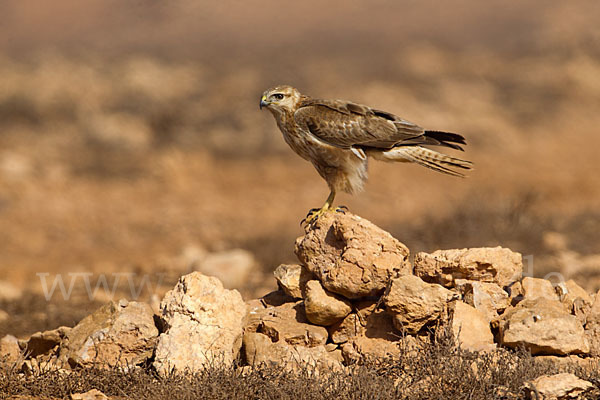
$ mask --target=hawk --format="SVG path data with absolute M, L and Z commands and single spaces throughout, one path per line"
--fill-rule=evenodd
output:
M 300 156 L 313 164 L 319 174 L 328 184 L 330 193 L 323 207 L 311 210 L 305 220 L 310 223 L 322 214 L 335 208 L 333 202 L 337 192 L 342 191 L 352 194 L 361 190 L 367 178 L 368 157 L 378 160 L 392 162 L 412 162 L 448 175 L 463 177 L 465 175 L 451 168 L 470 170 L 473 163 L 434 151 L 424 146 L 438 146 L 461 150 L 466 143 L 464 137 L 454 133 L 426 130 L 415 124 L 393 114 L 348 101 L 315 99 L 301 94 L 295 87 L 280 85 L 265 91 L 260 100 L 260 108 L 266 107 L 273 115 L 286 143 Z

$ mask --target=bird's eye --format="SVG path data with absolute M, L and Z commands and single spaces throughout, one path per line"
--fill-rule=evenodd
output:
M 284 95 L 280 93 L 276 93 L 275 95 L 274 93 L 271 97 L 276 100 L 282 100 L 284 97 Z

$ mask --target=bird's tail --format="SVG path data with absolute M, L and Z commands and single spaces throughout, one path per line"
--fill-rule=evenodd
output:
M 450 168 L 458 168 L 468 170 L 472 170 L 472 162 L 449 156 L 421 146 L 402 146 L 396 147 L 389 150 L 373 154 L 374 158 L 385 161 L 413 162 L 436 171 L 450 175 L 460 177 L 466 176 L 459 172 L 453 170 Z

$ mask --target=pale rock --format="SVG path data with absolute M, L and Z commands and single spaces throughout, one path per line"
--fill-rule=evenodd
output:
M 540 297 L 533 300 L 523 300 L 517 306 L 507 309 L 498 321 L 500 343 L 508 347 L 514 348 L 523 345 L 530 350 L 532 354 L 553 354 L 557 355 L 578 354 L 587 354 L 591 350 L 584 334 L 583 326 L 577 318 L 569 313 L 563 305 L 557 300 L 551 300 Z
M 157 340 L 158 332 L 154 322 L 154 315 L 150 306 L 145 303 L 122 300 L 118 303 L 110 302 L 82 320 L 73 328 L 67 331 L 61 343 L 59 357 L 63 363 L 67 362 L 72 366 L 89 366 L 96 365 L 102 367 L 128 367 L 140 364 L 151 357 Z
M 452 306 L 451 318 L 451 328 L 457 343 L 463 349 L 470 351 L 486 351 L 495 349 L 494 338 L 490 326 L 490 321 L 484 313 L 469 305 L 461 301 L 455 301 Z
M 55 329 L 47 331 L 34 333 L 28 339 L 23 342 L 23 346 L 28 357 L 37 357 L 37 356 L 49 353 L 55 350 L 67 336 L 72 329 L 73 328 L 62 326 Z
M 0 323 L 3 323 L 9 319 L 9 314 L 5 311 L 1 309 L 0 310 Z
M 425 281 L 438 283 L 447 287 L 455 287 L 455 280 L 462 279 L 495 283 L 502 287 L 507 286 L 521 278 L 523 267 L 521 254 L 502 247 L 494 248 L 481 248 L 438 250 L 432 253 L 419 253 L 415 256 L 414 265 L 414 273 Z
M 534 300 L 538 298 L 544 298 L 550 300 L 558 300 L 558 296 L 554 287 L 550 281 L 545 279 L 536 278 L 530 277 L 524 277 L 521 282 L 522 289 L 523 299 L 528 300 Z
M 22 296 L 22 290 L 18 288 L 9 282 L 0 280 L 0 301 L 4 301 L 7 302 L 16 300 Z
M 586 323 L 585 328 L 586 336 L 590 344 L 591 354 L 595 357 L 600 357 L 600 290 L 596 295 L 593 303 L 591 307 L 588 311 L 586 315 Z
M 497 316 L 510 306 L 510 301 L 508 293 L 495 283 L 460 280 L 455 281 L 458 290 L 461 294 L 464 302 L 474 307 L 485 314 L 489 321 Z
M 20 349 L 17 338 L 11 335 L 5 335 L 0 341 L 0 366 L 3 362 L 10 365 L 17 362 L 23 358 L 21 349 Z
M 328 336 L 327 328 L 310 324 L 306 318 L 304 311 L 304 306 L 302 300 L 295 303 L 284 303 L 276 307 L 270 306 L 263 308 L 255 308 L 249 313 L 245 323 L 244 332 L 256 332 L 261 333 L 269 337 L 272 342 L 282 342 L 291 345 L 297 345 L 311 347 L 322 345 L 326 343 Z
M 392 280 L 390 288 L 384 297 L 384 302 L 388 310 L 394 317 L 394 325 L 398 330 L 413 334 L 417 333 L 425 324 L 432 322 L 438 319 L 445 310 L 448 302 L 456 296 L 453 292 L 437 284 L 433 284 L 427 283 L 418 277 L 413 275 L 405 275 Z
M 243 325 L 248 309 L 238 290 L 226 290 L 217 278 L 205 276 L 197 271 L 180 278 L 175 287 L 166 294 L 161 303 L 162 317 L 168 330 L 159 336 L 156 348 L 154 366 L 160 373 L 167 373 L 173 369 L 181 371 L 199 371 L 208 366 L 223 365 L 231 365 L 239 354 L 243 332 Z
M 365 328 L 360 322 L 360 318 L 356 313 L 351 313 L 342 320 L 336 323 L 329 327 L 329 336 L 332 342 L 338 344 L 345 343 L 350 339 L 354 337 L 359 335 L 364 334 Z
M 560 301 L 570 310 L 572 314 L 578 317 L 580 321 L 585 322 L 585 316 L 589 311 L 594 301 L 590 295 L 580 286 L 574 280 L 567 280 L 569 281 L 559 283 L 556 288 Z
M 412 269 L 408 260 L 409 251 L 404 245 L 389 234 L 368 221 L 348 213 L 326 213 L 307 226 L 305 235 L 297 239 L 295 252 L 299 259 L 321 282 L 324 288 L 331 292 L 339 294 L 350 299 L 380 295 L 384 290 L 391 279 L 403 274 L 410 274 Z
M 362 359 L 374 359 L 397 358 L 402 354 L 398 341 L 391 341 L 381 338 L 373 338 L 365 336 L 358 336 L 341 345 L 342 354 L 346 363 L 351 363 L 356 362 Z
M 332 325 L 329 329 L 330 337 L 333 343 L 341 344 L 348 341 L 368 339 L 381 339 L 381 341 L 393 342 L 399 339 L 399 335 L 395 332 L 392 315 L 385 310 L 381 309 L 377 309 L 372 311 L 369 315 L 363 318 L 359 314 L 353 313 L 349 314 L 345 319 L 336 324 Z
M 275 279 L 284 292 L 290 296 L 297 299 L 305 297 L 304 296 L 305 287 L 307 282 L 314 279 L 314 275 L 303 266 L 296 264 L 281 264 L 274 272 Z
M 324 290 L 319 281 L 312 280 L 306 283 L 306 294 L 304 302 L 306 317 L 311 323 L 322 326 L 329 326 L 341 320 L 345 317 L 352 311 L 352 307 L 349 301 L 344 299 L 337 295 L 335 295 Z
M 84 393 L 75 393 L 70 395 L 71 400 L 107 400 L 109 399 L 105 394 L 100 391 L 96 389 L 93 389 L 89 391 Z
M 244 287 L 249 279 L 252 272 L 256 268 L 257 263 L 252 253 L 242 249 L 234 249 L 215 253 L 210 253 L 196 263 L 195 270 L 205 275 L 215 277 L 221 281 L 224 288 L 229 289 Z
M 245 332 L 243 342 L 243 349 L 246 362 L 252 366 L 258 366 L 262 364 L 271 365 L 293 370 L 301 370 L 307 367 L 314 367 L 330 369 L 341 369 L 341 365 L 339 351 L 328 351 L 324 344 L 313 347 L 307 347 L 300 345 L 291 345 L 282 341 L 276 342 L 272 342 L 270 338 L 262 333 L 254 332 Z
M 591 383 L 581 379 L 575 375 L 570 373 L 561 373 L 553 375 L 544 375 L 537 378 L 532 381 L 526 383 L 524 387 L 529 398 L 539 400 L 562 400 L 583 398 L 583 395 L 593 390 L 595 386 Z

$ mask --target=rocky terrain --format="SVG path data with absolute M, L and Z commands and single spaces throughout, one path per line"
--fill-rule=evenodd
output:
M 67 374 L 87 369 L 128 371 L 145 370 L 166 377 L 182 374 L 195 374 L 215 368 L 233 368 L 243 374 L 252 374 L 269 367 L 296 374 L 350 374 L 354 366 L 381 361 L 400 365 L 405 359 L 427 353 L 437 343 L 452 341 L 452 350 L 486 358 L 487 367 L 517 373 L 516 366 L 505 365 L 506 358 L 524 352 L 534 357 L 532 363 L 543 362 L 554 366 L 556 374 L 535 376 L 514 390 L 497 384 L 493 389 L 502 398 L 525 396 L 544 399 L 591 398 L 600 394 L 597 375 L 592 383 L 564 370 L 577 368 L 580 375 L 597 373 L 600 363 L 600 295 L 588 293 L 572 280 L 553 285 L 550 281 L 524 276 L 521 254 L 502 247 L 442 250 L 416 254 L 412 263 L 405 245 L 367 220 L 349 213 L 327 213 L 305 228 L 305 234 L 297 239 L 295 249 L 299 264 L 282 264 L 273 273 L 279 289 L 260 298 L 245 301 L 237 290 L 224 288 L 219 279 L 196 272 L 182 276 L 157 306 L 134 301 L 109 302 L 71 327 L 60 327 L 21 339 L 7 334 L 0 343 L 3 374 L 10 370 L 12 381 L 26 381 L 28 376 L 49 372 Z M 436 379 L 433 374 L 414 381 L 410 371 L 399 371 L 392 379 L 397 397 L 420 394 L 425 398 L 428 393 L 427 379 Z

